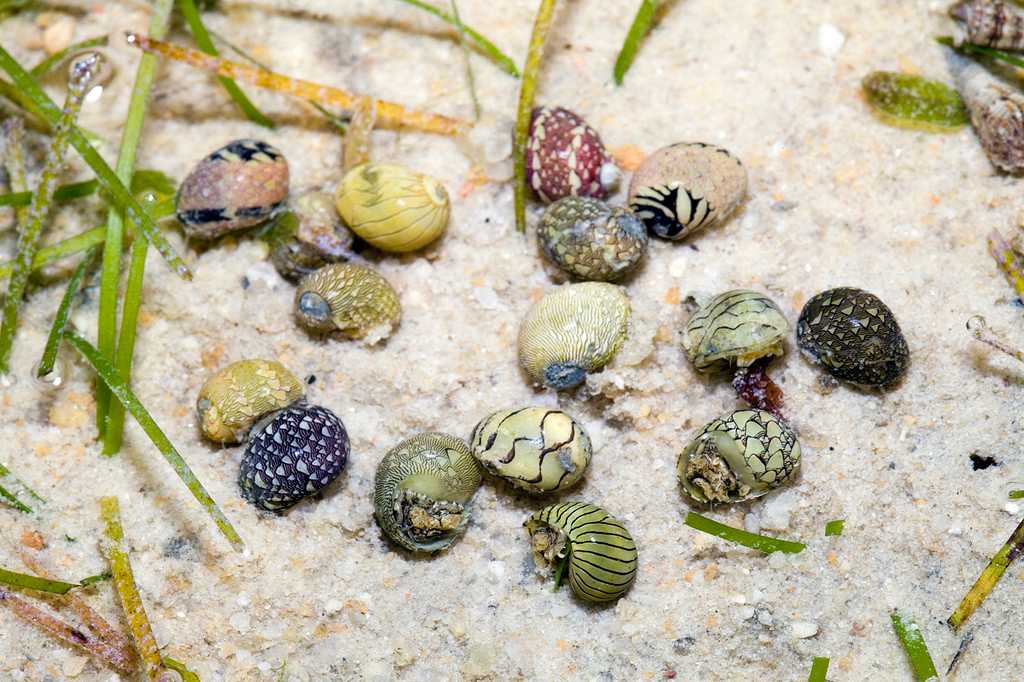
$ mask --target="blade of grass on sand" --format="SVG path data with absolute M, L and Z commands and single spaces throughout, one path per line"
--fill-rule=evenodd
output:
M 83 586 L 84 583 L 70 583 L 12 571 L 0 567 L 0 583 L 16 587 L 35 590 L 37 591 L 62 595 L 75 588 Z
M 98 252 L 98 247 L 93 247 L 82 259 L 69 280 L 49 333 L 40 362 L 36 370 L 36 376 L 40 378 L 45 377 L 52 372 L 61 340 L 71 313 L 73 302 L 87 273 L 95 263 Z
M 493 43 L 471 27 L 465 25 L 458 19 L 456 10 L 450 15 L 432 5 L 420 0 L 399 0 L 407 4 L 428 12 L 465 33 L 478 47 L 482 51 L 490 57 L 509 74 L 518 78 L 520 74 L 513 60 L 505 54 Z
M 57 202 L 63 202 L 85 197 L 95 193 L 99 187 L 99 181 L 91 180 L 61 185 L 54 191 L 53 200 Z M 29 191 L 18 192 L 0 195 L 0 207 L 6 206 L 19 207 L 31 205 L 33 193 Z
M 34 513 L 33 509 L 19 499 L 18 496 L 9 489 L 17 487 L 23 489 L 29 495 L 38 500 L 42 501 L 40 497 L 33 491 L 15 478 L 3 464 L 0 464 L 0 497 L 10 506 L 23 513 Z
M 178 0 L 179 8 L 199 49 L 206 54 L 216 57 L 218 53 L 203 23 L 199 12 L 193 0 Z M 259 125 L 269 128 L 275 128 L 275 123 L 261 112 L 257 108 L 234 81 L 227 77 L 219 76 L 218 80 L 222 86 L 239 108 L 249 120 Z M 151 27 L 149 32 L 151 36 L 162 39 L 162 35 L 155 34 Z
M 960 628 L 992 591 L 1007 569 L 1024 551 L 1024 519 L 1015 529 L 1007 541 L 992 558 L 954 612 L 947 621 L 955 630 Z
M 614 70 L 614 80 L 617 85 L 622 85 L 624 76 L 630 67 L 637 53 L 639 46 L 649 29 L 659 4 L 659 0 L 642 0 L 615 63 Z
M 15 267 L 9 281 L 0 330 L 0 375 L 9 372 L 9 362 L 17 326 L 19 309 L 27 286 L 32 264 L 44 226 L 48 219 L 58 178 L 64 167 L 64 154 L 69 142 L 69 134 L 93 79 L 98 73 L 102 59 L 94 53 L 77 61 L 68 82 L 68 94 L 55 131 L 43 170 L 30 207 L 26 223 L 22 225 L 18 240 Z
M 145 671 L 150 680 L 157 680 L 165 670 L 151 626 L 135 582 L 127 550 L 124 545 L 124 532 L 121 521 L 118 501 L 116 497 L 104 497 L 100 499 L 101 516 L 105 523 L 106 552 L 122 607 L 138 654 L 142 660 Z
M 93 38 L 84 40 L 69 46 L 47 57 L 31 69 L 29 73 L 37 79 L 42 77 L 49 73 L 52 69 L 70 56 L 97 47 L 105 47 L 108 43 L 108 36 L 100 36 Z
M 801 543 L 755 534 L 723 524 L 691 511 L 687 515 L 684 522 L 688 526 L 728 541 L 748 547 L 766 553 L 772 553 L 777 551 L 785 553 L 798 553 L 805 549 L 805 545 Z
M 939 679 L 937 671 L 928 650 L 922 633 L 916 622 L 909 616 L 903 615 L 897 610 L 893 610 L 891 617 L 893 627 L 911 664 L 915 678 L 919 682 L 925 682 Z
M 844 529 L 845 521 L 841 519 L 827 522 L 825 528 L 825 536 L 842 536 Z
M 114 363 L 116 350 L 118 290 L 120 281 L 120 264 L 122 256 L 125 226 L 121 207 L 114 205 L 108 212 L 101 270 L 97 326 L 97 348 L 106 359 Z M 139 60 L 126 119 L 123 127 L 116 168 L 117 179 L 124 185 L 129 185 L 132 178 L 140 139 L 158 61 L 154 55 L 144 54 Z M 111 399 L 110 392 L 100 383 L 96 389 L 96 420 L 98 435 L 104 443 L 103 453 L 109 455 L 118 451 L 108 446 L 107 430 Z M 167 32 L 175 0 L 157 0 L 149 27 L 150 33 L 161 37 Z M 149 214 L 143 216 L 153 222 Z
M 73 236 L 49 246 L 40 248 L 33 259 L 32 270 L 34 272 L 56 261 L 71 255 L 77 254 L 103 242 L 105 234 L 105 227 L 99 226 Z M 7 277 L 13 271 L 14 261 L 0 262 L 0 279 Z
M 808 682 L 826 682 L 830 659 L 826 657 L 815 657 L 813 660 L 812 665 L 808 679 Z
M 465 25 L 462 23 L 456 0 L 450 0 L 452 10 L 452 14 L 456 27 L 459 31 L 459 42 L 462 49 L 465 73 L 473 107 L 474 115 L 473 121 L 479 121 L 481 113 L 481 109 L 476 89 L 475 75 L 473 70 L 468 46 L 466 40 L 466 32 Z
M 139 204 L 109 166 L 92 146 L 77 125 L 69 128 L 70 142 L 93 171 L 110 195 L 113 202 L 121 208 L 146 239 L 156 247 L 173 271 L 184 279 L 190 279 L 192 273 L 152 220 L 146 215 Z M 4 48 L 0 45 L 0 68 L 8 74 L 19 88 L 29 96 L 39 107 L 45 120 L 55 125 L 60 116 L 60 111 L 35 81 Z
M 191 671 L 182 663 L 168 656 L 163 656 L 162 659 L 164 666 L 175 671 L 181 676 L 182 682 L 201 682 L 199 676 L 195 673 Z
M 525 232 L 526 222 L 525 212 L 527 195 L 525 157 L 538 75 L 546 41 L 552 21 L 556 0 L 541 0 L 534 23 L 520 87 L 517 111 L 513 151 L 514 175 L 514 204 L 516 231 Z
M 236 550 L 241 550 L 242 541 L 234 528 L 170 441 L 110 362 L 103 358 L 90 343 L 73 332 L 67 331 L 64 338 L 75 347 L 92 366 L 98 375 L 136 420 L 152 442 L 172 467 L 192 494 L 212 518 L 220 531 L 231 543 Z
M 24 124 L 21 118 L 11 117 L 3 122 L 3 129 L 5 140 L 5 150 L 4 163 L 7 171 L 9 184 L 12 192 L 17 193 L 29 192 L 30 195 L 24 161 Z M 28 212 L 28 203 L 23 207 L 15 208 L 16 223 L 19 229 L 27 224 Z

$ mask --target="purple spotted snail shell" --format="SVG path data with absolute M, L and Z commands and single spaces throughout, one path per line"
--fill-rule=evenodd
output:
M 527 182 L 541 200 L 547 203 L 569 196 L 604 198 L 619 180 L 620 172 L 606 150 L 598 133 L 576 114 L 562 107 L 538 107 L 533 110 L 525 159 Z

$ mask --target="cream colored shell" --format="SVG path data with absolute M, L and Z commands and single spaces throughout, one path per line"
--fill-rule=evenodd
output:
M 509 482 L 514 486 L 532 493 L 547 493 L 567 489 L 581 479 L 591 459 L 591 441 L 583 427 L 569 415 L 557 409 L 542 407 L 527 407 L 519 409 L 494 412 L 476 426 L 471 439 L 471 448 L 474 455 L 488 472 Z
M 573 387 L 581 383 L 589 372 L 600 369 L 612 359 L 626 338 L 630 313 L 629 299 L 621 287 L 603 282 L 586 282 L 566 285 L 546 295 L 529 310 L 521 326 L 518 341 L 519 362 L 534 382 L 560 390 Z
M 295 316 L 301 324 L 312 331 L 323 333 L 335 331 L 352 338 L 361 338 L 370 336 L 374 339 L 386 338 L 398 325 L 401 315 L 400 299 L 394 289 L 385 278 L 370 268 L 349 263 L 339 263 L 323 267 L 303 279 L 296 290 L 295 303 Z
M 208 380 L 201 389 L 197 399 L 197 412 L 202 432 L 208 438 L 217 442 L 234 443 L 243 441 L 254 423 L 267 413 L 282 409 L 304 396 L 304 386 L 287 368 L 275 361 L 254 359 L 235 362 L 221 370 Z
M 338 186 L 336 194 L 336 204 L 339 214 L 351 230 L 375 247 L 388 252 L 411 252 L 426 246 L 441 236 L 447 227 L 450 209 L 448 195 L 443 185 L 433 178 L 396 164 L 369 163 L 358 166 L 347 172 Z

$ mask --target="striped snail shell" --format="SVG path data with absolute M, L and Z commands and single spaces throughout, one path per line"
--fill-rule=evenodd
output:
M 762 357 L 783 355 L 783 340 L 789 331 L 789 324 L 779 308 L 773 301 L 756 291 L 737 289 L 717 295 L 695 313 L 687 323 L 683 334 L 682 345 L 689 358 L 699 371 L 707 371 L 721 365 L 746 367 Z
M 613 208 L 601 200 L 583 197 L 565 197 L 548 206 L 538 226 L 538 236 L 544 252 L 548 259 L 565 271 L 578 279 L 596 281 L 616 281 L 636 269 L 646 252 L 648 241 L 646 228 L 629 208 L 617 206 Z
M 520 364 L 534 382 L 559 390 L 571 388 L 583 382 L 588 373 L 602 368 L 614 357 L 627 336 L 630 313 L 629 299 L 621 287 L 603 282 L 584 282 L 565 285 L 546 295 L 532 306 L 521 325 L 518 340 L 518 351 Z
M 252 359 L 235 362 L 219 371 L 202 386 L 197 399 L 197 412 L 202 433 L 210 440 L 227 443 L 237 443 L 243 441 L 254 423 L 268 413 L 284 408 L 303 397 L 305 387 L 290 371 L 278 362 L 259 359 Z
M 177 217 L 189 237 L 209 240 L 230 232 L 255 225 L 268 218 L 283 207 L 289 191 L 289 171 L 287 161 L 278 149 L 262 141 L 251 139 L 240 139 L 229 143 L 204 158 L 186 178 L 181 185 L 176 200 Z
M 991 163 L 1005 172 L 1017 174 L 1024 172 L 1024 95 L 991 72 L 971 59 L 950 53 L 949 58 L 953 70 L 956 86 L 970 115 L 971 122 L 981 145 Z
M 680 484 L 689 497 L 702 504 L 739 502 L 761 496 L 792 478 L 799 469 L 802 449 L 792 428 L 781 419 L 764 410 L 746 409 L 735 411 L 709 423 L 701 432 L 680 454 L 677 461 L 677 473 Z
M 527 407 L 519 409 L 494 412 L 476 425 L 471 438 L 471 446 L 474 456 L 488 472 L 507 481 L 516 487 L 532 493 L 549 493 L 569 488 L 582 478 L 591 458 L 591 441 L 583 427 L 570 416 L 560 410 L 541 407 Z
M 396 164 L 367 163 L 355 167 L 346 173 L 336 189 L 336 206 L 339 214 L 352 231 L 375 247 L 384 251 L 403 253 L 421 249 L 439 238 L 447 227 L 450 209 L 448 194 L 443 185 L 433 178 Z
M 376 472 L 374 497 L 375 519 L 385 535 L 400 546 L 415 552 L 436 552 L 449 547 L 464 530 L 470 519 L 470 503 L 482 480 L 481 469 L 465 442 L 458 438 L 442 433 L 424 433 L 401 442 L 386 454 L 379 464 Z
M 367 338 L 372 341 L 388 337 L 401 320 L 401 305 L 398 295 L 386 279 L 370 268 L 350 263 L 338 263 L 323 267 L 303 279 L 297 288 L 295 298 L 295 314 L 299 322 L 309 330 L 319 333 L 337 332 L 352 338 Z
M 1015 51 L 1024 50 L 1024 13 L 1017 5 L 999 0 L 964 0 L 953 5 L 949 10 L 950 15 L 959 22 L 957 29 L 958 42 L 964 42 L 1006 50 Z
M 618 599 L 626 593 L 634 581 L 637 569 L 637 549 L 632 537 L 623 524 L 599 506 L 577 501 L 548 506 L 530 516 L 524 524 L 530 537 L 535 563 L 542 569 L 554 568 L 557 588 L 567 569 L 570 586 L 577 597 L 589 602 L 608 602 Z
M 631 180 L 628 202 L 630 206 L 651 232 L 662 238 L 680 240 L 723 219 L 740 204 L 747 190 L 747 173 L 741 162 L 726 149 L 706 143 L 678 143 L 659 150 L 643 161 Z

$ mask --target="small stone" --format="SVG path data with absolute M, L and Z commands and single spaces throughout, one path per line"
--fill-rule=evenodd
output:
M 818 625 L 812 622 L 798 621 L 791 622 L 791 634 L 794 639 L 804 639 L 814 637 L 818 632 Z
M 963 531 L 961 527 L 956 525 L 950 527 L 947 531 L 948 534 L 955 536 L 961 536 Z
M 70 656 L 64 663 L 62 669 L 65 676 L 73 678 L 81 674 L 89 658 L 82 656 Z
M 836 55 L 842 48 L 845 42 L 845 35 L 835 26 L 826 22 L 818 27 L 818 45 L 821 52 L 827 56 L 832 57 Z
M 758 610 L 757 615 L 758 622 L 762 625 L 767 627 L 772 625 L 774 620 L 771 612 L 766 609 Z
M 1017 503 L 1007 502 L 1003 508 L 1005 512 L 1011 515 L 1017 515 L 1020 511 L 1020 507 Z
M 251 624 L 251 620 L 248 613 L 240 611 L 233 614 L 229 620 L 230 625 L 235 628 L 238 632 L 243 633 L 249 630 Z
M 755 615 L 755 611 L 754 607 L 750 606 L 746 606 L 738 609 L 738 615 L 740 620 L 744 621 L 752 619 Z
M 67 48 L 71 44 L 75 30 L 75 21 L 71 17 L 65 16 L 60 16 L 44 29 L 43 36 L 43 46 L 47 53 L 51 55 Z

